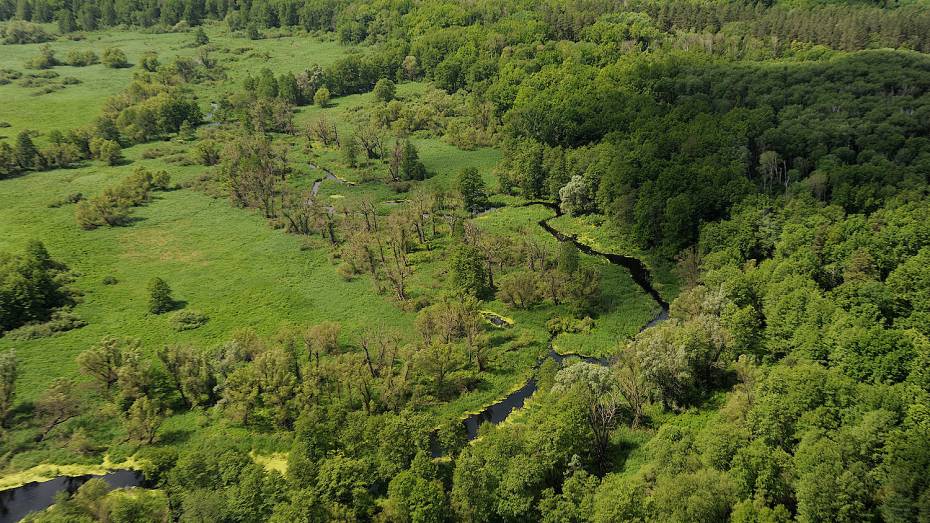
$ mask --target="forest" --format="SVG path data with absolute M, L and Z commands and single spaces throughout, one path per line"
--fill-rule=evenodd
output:
M 750 0 L 0 0 L 0 522 L 592 522 L 926 522 L 930 520 L 930 7 L 925 1 Z

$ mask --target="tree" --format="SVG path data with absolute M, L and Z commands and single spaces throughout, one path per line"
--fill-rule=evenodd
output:
M 521 271 L 512 273 L 498 279 L 498 290 L 497 294 L 499 299 L 510 306 L 522 309 L 526 309 L 531 307 L 539 302 L 538 281 L 535 273 L 527 271 Z
M 117 165 L 121 163 L 123 159 L 122 153 L 122 149 L 117 141 L 99 138 L 95 138 L 91 143 L 91 149 L 93 156 L 111 166 Z
M 570 276 L 574 275 L 579 268 L 580 264 L 580 257 L 578 249 L 574 242 L 568 241 L 559 242 L 558 263 L 558 267 L 560 271 Z
M 595 462 L 603 469 L 606 465 L 607 453 L 610 442 L 610 434 L 617 425 L 619 417 L 619 395 L 614 377 L 608 367 L 584 362 L 579 362 L 560 370 L 555 377 L 555 383 L 552 390 L 556 393 L 576 392 L 580 394 L 587 407 L 587 421 L 593 437 L 593 446 Z
M 150 280 L 148 287 L 149 297 L 149 311 L 153 314 L 161 314 L 169 311 L 174 308 L 174 302 L 171 296 L 171 290 L 167 283 L 158 276 Z
M 355 168 L 358 164 L 358 158 L 359 148 L 358 143 L 354 136 L 350 136 L 341 142 L 341 152 L 343 163 L 347 166 Z
M 142 57 L 138 65 L 144 70 L 150 72 L 155 72 L 159 70 L 160 64 L 157 53 L 153 51 L 147 51 Z
M 399 170 L 401 178 L 405 180 L 423 180 L 426 176 L 426 169 L 419 159 L 417 149 L 408 139 L 403 142 L 403 147 L 399 165 Z
M 313 99 L 315 104 L 322 108 L 324 108 L 328 106 L 330 102 L 330 91 L 326 86 L 322 86 L 316 90 Z
M 277 97 L 279 93 L 279 89 L 278 82 L 273 73 L 270 69 L 266 67 L 261 70 L 258 77 L 255 91 L 255 95 L 260 98 L 272 99 Z
M 341 325 L 336 322 L 326 321 L 311 327 L 305 332 L 304 337 L 305 348 L 307 349 L 309 358 L 319 366 L 321 354 L 336 354 L 339 349 L 339 337 L 341 329 Z
M 592 212 L 596 209 L 595 198 L 595 187 L 586 176 L 574 175 L 568 183 L 559 190 L 560 207 L 563 212 L 573 215 L 579 215 Z
M 208 404 L 212 401 L 216 380 L 208 358 L 204 352 L 187 345 L 168 345 L 158 349 L 156 355 L 165 368 L 183 404 L 188 407 Z
M 300 92 L 296 78 L 293 73 L 287 72 L 278 77 L 277 83 L 278 87 L 278 97 L 283 101 L 291 105 L 295 105 L 301 102 L 301 97 Z
M 449 280 L 452 287 L 458 291 L 478 297 L 485 295 L 488 290 L 488 277 L 483 257 L 476 247 L 462 243 L 453 247 L 449 255 Z
M 461 170 L 458 175 L 456 182 L 456 187 L 461 195 L 465 209 L 474 214 L 488 206 L 488 202 L 487 189 L 483 179 L 477 168 L 472 167 L 468 167 Z
M 38 156 L 38 151 L 35 146 L 28 131 L 21 131 L 17 136 L 16 144 L 14 150 L 14 158 L 20 169 L 24 170 L 33 169 L 36 165 L 36 160 Z
M 112 386 L 116 384 L 119 378 L 119 370 L 123 363 L 123 355 L 125 350 L 129 350 L 139 345 L 138 341 L 122 340 L 111 337 L 105 337 L 96 345 L 80 353 L 76 359 L 81 371 L 95 379 L 103 387 L 105 391 L 110 392 Z
M 199 26 L 195 31 L 194 38 L 194 42 L 196 46 L 203 46 L 209 43 L 210 41 L 203 28 Z M 191 2 L 192 4 L 195 2 Z
M 13 348 L 0 353 L 0 427 L 5 427 L 7 418 L 15 400 L 15 384 L 18 374 L 16 354 Z
M 154 441 L 158 430 L 164 418 L 157 404 L 146 396 L 140 396 L 130 407 L 126 415 L 125 423 L 127 432 L 130 437 L 144 442 L 150 445 Z
M 382 102 L 389 102 L 395 98 L 396 88 L 394 82 L 386 78 L 382 78 L 376 83 L 372 92 L 375 99 Z
M 36 416 L 42 425 L 42 429 L 36 440 L 41 441 L 56 427 L 78 415 L 80 402 L 75 390 L 73 381 L 61 378 L 57 378 L 42 394 L 35 403 Z

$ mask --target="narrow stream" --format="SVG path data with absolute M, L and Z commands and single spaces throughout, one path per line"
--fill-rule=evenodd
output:
M 142 486 L 144 481 L 141 473 L 133 470 L 117 470 L 101 476 L 88 475 L 71 477 L 63 476 L 43 482 L 32 482 L 17 488 L 0 491 L 0 523 L 12 523 L 18 521 L 31 512 L 44 510 L 53 504 L 55 495 L 61 491 L 65 491 L 72 495 L 79 487 L 92 478 L 103 478 L 112 488 L 120 488 Z
M 603 257 L 613 264 L 627 268 L 633 279 L 660 307 L 660 312 L 640 329 L 640 332 L 668 319 L 668 304 L 652 285 L 649 271 L 643 262 L 636 258 L 609 253 L 602 253 L 578 241 L 575 237 L 561 233 L 548 224 L 549 220 L 562 215 L 561 209 L 556 204 L 549 202 L 533 201 L 524 205 L 542 205 L 555 212 L 555 216 L 538 221 L 538 225 L 560 242 L 570 241 L 582 252 L 589 255 Z M 498 424 L 505 420 L 514 410 L 522 408 L 527 398 L 533 395 L 537 389 L 537 382 L 534 375 L 522 387 L 511 393 L 500 401 L 489 406 L 480 412 L 467 417 L 463 422 L 469 440 L 476 439 L 480 426 L 484 423 Z M 577 355 L 560 355 L 553 348 L 550 340 L 548 357 L 559 363 L 570 357 L 576 357 L 586 362 L 607 366 L 610 362 L 609 358 L 596 358 Z M 542 361 L 536 364 L 537 369 Z

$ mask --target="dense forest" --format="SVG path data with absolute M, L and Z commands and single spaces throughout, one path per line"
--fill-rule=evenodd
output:
M 608 0 L 481 1 L 435 0 L 0 0 L 0 50 L 29 47 L 29 62 L 0 69 L 1 88 L 52 85 L 65 94 L 84 87 L 56 83 L 57 71 L 92 68 L 125 79 L 93 115 L 82 111 L 80 127 L 19 128 L 0 144 L 0 191 L 61 172 L 65 186 L 88 167 L 93 194 L 55 191 L 43 211 L 52 230 L 0 255 L 0 467 L 8 476 L 46 464 L 124 462 L 143 473 L 145 489 L 116 489 L 94 478 L 24 520 L 34 522 L 211 521 L 574 522 L 679 521 L 787 522 L 930 521 L 930 62 L 930 5 L 923 2 Z M 275 259 L 320 254 L 292 272 L 332 275 L 313 295 L 340 307 L 308 321 L 289 308 L 267 328 L 191 308 L 177 290 L 194 284 L 168 269 L 133 276 L 145 290 L 121 295 L 124 275 L 91 279 L 71 265 L 94 254 L 91 240 L 143 227 L 190 192 L 210 205 L 170 217 L 166 230 L 180 230 L 210 213 L 255 216 L 262 234 L 299 238 L 301 247 L 274 253 Z M 113 329 L 69 354 L 54 343 L 88 330 L 103 316 L 83 304 L 114 292 L 106 306 L 165 321 L 172 334 Z M 216 242 L 247 248 L 243 230 L 212 223 L 210 232 L 187 239 L 200 250 L 179 258 L 190 267 Z M 128 57 L 118 43 L 97 50 L 106 33 L 179 38 Z M 131 245 L 133 255 L 100 264 L 126 265 L 171 241 L 137 236 L 103 245 Z M 532 385 L 531 393 L 500 423 L 469 420 Z M 323 41 L 340 54 L 303 63 L 288 54 Z M 50 359 L 75 372 L 39 377 L 28 365 Z M 288 271 L 269 266 L 260 277 L 282 287 Z M 273 310 L 261 295 L 248 295 L 241 309 Z M 229 266 L 227 286 L 244 286 L 246 278 Z M 216 301 L 235 299 L 216 287 Z

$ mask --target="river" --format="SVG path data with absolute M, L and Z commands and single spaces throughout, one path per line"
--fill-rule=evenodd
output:
M 44 510 L 53 504 L 56 493 L 66 490 L 69 494 L 76 491 L 79 487 L 92 478 L 102 478 L 114 488 L 134 487 L 143 485 L 143 478 L 141 472 L 130 470 L 117 470 L 101 476 L 88 475 L 71 477 L 65 476 L 42 482 L 34 482 L 12 489 L 0 491 L 0 523 L 12 523 L 18 521 L 31 512 Z
M 559 241 L 570 241 L 581 251 L 589 255 L 603 257 L 613 264 L 627 268 L 633 279 L 660 307 L 660 312 L 640 329 L 641 331 L 668 319 L 668 304 L 653 286 L 649 270 L 642 261 L 636 258 L 609 253 L 600 252 L 578 241 L 575 237 L 564 234 L 550 226 L 548 221 L 562 215 L 561 209 L 553 202 L 533 201 L 524 205 L 542 205 L 555 212 L 555 216 L 538 221 L 538 225 L 548 233 Z M 469 441 L 476 438 L 481 425 L 485 423 L 500 424 L 515 410 L 522 408 L 527 398 L 531 397 L 537 389 L 537 382 L 534 375 L 524 385 L 501 400 L 487 407 L 478 413 L 469 416 L 463 421 Z M 560 364 L 566 357 L 575 356 L 587 362 L 603 365 L 610 364 L 609 358 L 595 358 L 576 355 L 560 355 L 552 347 L 550 340 L 548 357 Z

